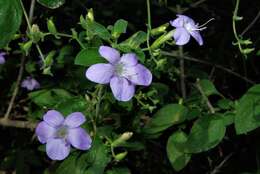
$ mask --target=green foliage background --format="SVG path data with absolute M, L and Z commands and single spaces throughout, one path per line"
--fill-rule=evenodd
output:
M 256 1 L 194 0 L 115 0 L 111 1 L 103 0 L 96 1 L 92 0 L 40 0 L 36 1 L 8 0 L 0 0 L 0 49 L 7 53 L 6 64 L 0 66 L 0 116 L 0 138 L 0 171 L 7 173 L 28 174 L 32 173 L 57 174 L 152 174 L 164 174 L 181 173 L 198 174 L 207 173 L 211 174 L 222 173 L 256 174 L 260 172 L 259 151 L 260 140 L 259 136 L 260 114 L 259 58 L 260 54 L 259 43 L 259 12 L 260 2 Z M 140 62 L 150 69 L 153 74 L 153 84 L 147 88 L 138 87 L 134 98 L 128 102 L 120 102 L 115 100 L 108 86 L 98 85 L 85 79 L 85 71 L 91 65 L 105 61 L 98 53 L 99 45 L 111 45 L 123 53 L 132 52 L 137 54 Z M 88 151 L 73 150 L 68 158 L 63 161 L 51 161 L 46 155 L 44 145 L 40 145 L 34 133 L 35 125 L 41 120 L 44 113 L 50 109 L 55 109 L 66 115 L 78 111 L 84 113 L 88 120 L 83 126 L 93 139 L 92 148 Z M 207 29 L 202 31 L 205 45 L 201 47 L 193 40 L 183 47 L 177 46 L 172 39 L 173 29 L 168 23 L 181 12 L 191 17 L 197 22 L 202 24 L 211 18 L 216 19 L 207 25 Z M 20 88 L 19 75 L 23 79 L 27 76 L 32 76 L 40 82 L 42 88 L 30 92 Z M 14 103 L 10 102 L 12 97 L 15 97 Z M 11 105 L 11 113 L 6 112 Z M 184 80 L 185 88 L 180 84 Z M 180 65 L 182 60 L 186 66 Z M 20 127 L 19 123 L 26 124 Z M 184 67 L 184 78 L 182 72 Z

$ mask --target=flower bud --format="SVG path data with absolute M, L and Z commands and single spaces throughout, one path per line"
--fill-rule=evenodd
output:
M 92 7 L 90 10 L 89 8 L 87 15 L 87 19 L 91 21 L 92 23 L 94 20 L 94 15 Z
M 151 35 L 154 36 L 158 35 L 162 33 L 165 33 L 167 28 L 169 25 L 169 23 L 165 23 L 167 24 L 164 24 L 158 27 L 151 30 Z
M 124 159 L 128 153 L 127 151 L 120 153 L 115 155 L 114 157 L 116 161 L 120 161 Z
M 52 19 L 48 19 L 47 22 L 47 27 L 50 33 L 52 34 L 56 34 L 57 32 L 56 26 L 55 25 Z
M 23 43 L 20 45 L 22 50 L 24 51 L 27 56 L 28 54 L 33 42 L 31 40 L 27 41 L 29 42 Z
M 114 141 L 113 141 L 111 145 L 114 147 L 120 146 L 120 145 L 131 138 L 133 134 L 132 132 L 126 132 L 122 134 L 119 138 Z
M 34 43 L 38 43 L 42 38 L 43 40 L 43 35 L 44 35 L 40 30 L 38 25 L 34 24 L 33 24 L 30 31 L 29 36 L 33 42 Z
M 164 34 L 158 38 L 158 39 L 154 41 L 150 48 L 153 50 L 157 48 L 164 43 L 169 40 L 172 39 L 173 35 L 175 31 L 176 30 L 171 30 L 171 31 L 165 34 Z

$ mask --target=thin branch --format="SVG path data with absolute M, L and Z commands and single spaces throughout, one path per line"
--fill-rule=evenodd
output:
M 22 77 L 24 69 L 25 59 L 26 61 L 26 56 L 22 56 L 21 61 L 21 63 L 18 75 L 15 86 L 14 90 L 12 94 L 11 100 L 10 101 L 6 112 L 4 116 L 4 119 L 8 119 L 9 116 L 11 111 L 14 104 L 14 102 L 19 90 L 20 84 Z
M 251 80 L 246 77 L 243 76 L 236 72 L 232 71 L 232 70 L 225 67 L 221 65 L 213 63 L 208 62 L 204 60 L 198 59 L 193 57 L 187 56 L 183 56 L 183 59 L 199 63 L 204 64 L 210 66 L 214 66 L 214 67 L 224 71 L 237 77 L 244 80 L 245 81 L 251 84 L 255 84 L 255 82 Z M 171 52 L 161 51 L 161 54 L 164 55 L 174 57 L 179 59 L 179 57 L 174 54 L 170 53 Z
M 242 36 L 252 27 L 254 27 L 252 26 L 256 23 L 260 16 L 260 9 L 258 13 L 259 14 L 257 14 L 250 24 L 244 29 L 240 35 L 241 36 Z
M 188 8 L 184 8 L 182 11 L 183 13 L 187 11 L 192 8 L 195 8 L 206 1 L 208 0 L 200 0 L 196 2 L 191 4 L 190 5 Z
M 178 46 L 179 53 L 180 63 L 179 62 L 180 68 L 180 76 L 181 84 L 180 82 L 181 86 L 181 91 L 183 99 L 186 99 L 186 91 L 185 76 L 185 66 L 183 56 L 184 56 L 183 51 L 183 46 Z M 178 14 L 182 14 L 183 12 L 180 6 L 178 4 L 177 7 Z
M 181 91 L 183 99 L 186 99 L 186 91 L 185 76 L 185 69 L 184 65 L 183 52 L 183 47 L 181 46 L 179 46 L 179 50 L 180 64 L 179 62 L 180 66 L 180 73 L 181 87 Z
M 203 99 L 206 103 L 211 113 L 214 114 L 215 112 L 215 110 L 208 98 L 202 88 L 200 84 L 199 83 L 199 79 L 197 79 L 197 81 L 195 85 L 197 89 L 198 89 L 201 94 Z
M 9 127 L 21 128 L 26 129 L 34 130 L 36 128 L 37 124 L 36 122 L 24 121 L 13 120 L 2 118 L 0 120 L 0 126 Z
M 33 18 L 34 14 L 35 2 L 35 0 L 31 0 L 31 2 L 29 14 L 29 22 L 32 23 Z
M 21 63 L 19 71 L 17 78 L 16 84 L 10 101 L 8 107 L 4 116 L 4 119 L 8 119 L 9 116 L 14 104 L 15 100 L 16 97 L 19 91 L 20 84 L 23 74 L 24 70 L 24 66 L 26 58 L 26 56 L 22 56 L 21 61 Z M 27 15 L 25 9 L 21 0 L 20 1 L 20 3 L 24 13 L 24 15 L 28 25 L 27 24 L 28 28 L 27 29 L 31 30 L 31 22 L 33 17 L 33 13 L 35 4 L 35 0 L 33 0 L 31 1 L 30 12 L 30 16 Z
M 209 173 L 211 174 L 216 174 L 220 172 L 220 170 L 224 165 L 230 158 L 233 154 L 232 152 L 231 154 L 230 154 L 224 158 L 224 160 L 218 165 L 214 168 L 212 172 Z
M 199 7 L 198 6 L 208 0 L 200 0 L 196 2 L 189 5 L 190 6 L 182 9 L 182 13 L 184 13 L 189 10 L 193 8 Z M 172 7 L 168 7 L 169 9 L 176 13 L 178 13 L 178 9 Z

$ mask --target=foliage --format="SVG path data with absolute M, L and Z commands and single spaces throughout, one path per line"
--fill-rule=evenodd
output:
M 247 9 L 259 6 L 260 2 L 251 2 L 244 7 L 238 0 L 233 4 L 225 1 L 223 7 L 217 2 L 209 2 L 190 0 L 180 0 L 172 2 L 166 0 L 126 1 L 115 0 L 111 3 L 104 0 L 99 1 L 77 0 L 73 1 L 57 0 L 34 0 L 26 2 L 21 0 L 0 0 L 0 48 L 7 63 L 0 64 L 0 112 L 3 117 L 0 121 L 2 139 L 7 139 L 0 144 L 0 170 L 9 173 L 80 174 L 87 174 L 190 173 L 217 173 L 220 169 L 227 173 L 251 173 L 260 170 L 259 165 L 251 166 L 259 162 L 260 93 L 259 76 L 259 31 L 254 31 L 254 23 L 239 35 L 238 28 L 250 22 L 248 15 L 253 16 Z M 51 161 L 46 154 L 45 145 L 41 145 L 34 135 L 34 128 L 43 118 L 45 112 L 54 109 L 65 115 L 75 112 L 82 112 L 87 120 L 82 126 L 92 139 L 92 147 L 88 150 L 77 150 L 73 148 L 69 156 L 64 161 Z M 139 63 L 145 66 L 153 75 L 152 85 L 138 86 L 134 83 L 135 95 L 130 101 L 117 101 L 108 83 L 95 83 L 86 78 L 86 70 L 95 64 L 109 63 L 100 52 L 100 45 L 114 48 L 122 55 L 133 53 L 137 56 Z M 175 14 L 185 14 L 200 22 L 215 18 L 212 23 L 196 25 L 189 21 L 189 25 L 194 25 L 189 32 L 186 25 L 175 27 L 168 22 L 175 19 Z M 41 89 L 31 89 L 20 85 L 25 78 L 38 80 Z M 201 33 L 205 44 L 201 46 L 188 38 L 193 37 L 197 40 Z M 188 34 L 187 45 L 177 45 L 185 33 Z M 250 161 L 247 167 L 238 167 L 244 159 Z M 225 8 L 222 15 L 213 10 Z M 176 34 L 180 28 L 184 30 L 178 38 Z M 243 11 L 244 18 L 238 16 L 239 10 Z M 229 158 L 233 158 L 233 163 L 228 163 Z M 128 78 L 139 74 L 128 74 Z M 227 162 L 231 167 L 223 167 Z M 193 32 L 199 32 L 195 37 Z M 204 30 L 205 25 L 209 28 Z

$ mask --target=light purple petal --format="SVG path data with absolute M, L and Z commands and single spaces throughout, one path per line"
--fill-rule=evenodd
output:
M 123 75 L 125 77 L 130 81 L 136 85 L 150 86 L 149 85 L 151 84 L 152 80 L 152 74 L 149 69 L 140 64 L 135 65 L 137 66 L 126 68 Z
M 0 55 L 0 64 L 4 64 L 6 61 L 3 55 Z
M 73 128 L 78 127 L 86 121 L 85 116 L 80 112 L 75 112 L 69 115 L 65 118 L 64 125 L 66 125 L 70 128 Z
M 42 144 L 46 143 L 49 138 L 53 138 L 55 136 L 56 130 L 56 129 L 47 124 L 45 121 L 43 121 L 39 123 L 36 128 L 36 132 L 35 130 L 37 136 L 39 140 Z
M 91 138 L 86 132 L 83 128 L 77 127 L 79 128 L 75 128 L 69 129 L 68 136 L 68 140 L 71 144 L 74 147 L 81 150 L 86 150 L 90 148 L 91 146 L 92 141 Z
M 110 64 L 98 63 L 100 64 L 95 64 L 89 67 L 86 72 L 86 77 L 91 81 L 102 84 L 106 84 L 110 82 L 110 80 L 114 73 L 114 67 Z
M 70 144 L 65 141 L 64 139 L 60 139 L 56 138 L 57 139 L 51 139 L 47 141 L 46 150 L 48 156 L 53 160 L 62 160 L 66 158 L 69 154 L 70 150 Z
M 195 40 L 200 44 L 198 45 L 203 45 L 203 40 L 199 32 L 197 31 L 191 31 L 190 33 Z
M 137 64 L 138 62 L 138 60 L 136 54 L 132 53 L 126 53 L 128 54 L 124 54 L 121 58 L 120 63 L 121 63 L 125 66 L 133 66 Z
M 117 62 L 118 60 L 119 62 L 120 57 L 120 53 L 115 49 L 111 47 L 105 46 L 100 46 L 99 51 L 100 55 L 110 62 L 111 63 L 113 64 Z
M 117 100 L 122 101 L 128 101 L 134 96 L 135 90 L 135 85 L 130 82 L 126 79 L 122 77 L 116 77 L 116 76 L 112 78 L 110 82 L 110 86 L 114 95 Z
M 180 27 L 184 27 L 185 22 L 186 23 L 190 23 L 191 25 L 195 25 L 195 24 L 194 20 L 187 16 L 183 15 L 177 15 L 177 18 L 174 20 L 170 21 L 170 24 L 174 27 L 178 28 Z
M 189 42 L 190 38 L 190 34 L 188 32 L 185 28 L 177 28 L 175 31 L 173 36 L 176 43 L 176 45 L 184 45 Z
M 21 86 L 21 87 L 25 88 L 30 91 L 36 89 L 40 88 L 40 86 L 39 82 L 35 80 L 35 79 L 31 77 L 28 77 L 22 81 Z
M 43 116 L 43 120 L 49 124 L 49 125 L 53 127 L 57 127 L 61 126 L 64 120 L 64 119 L 61 113 L 55 110 L 50 110 Z

